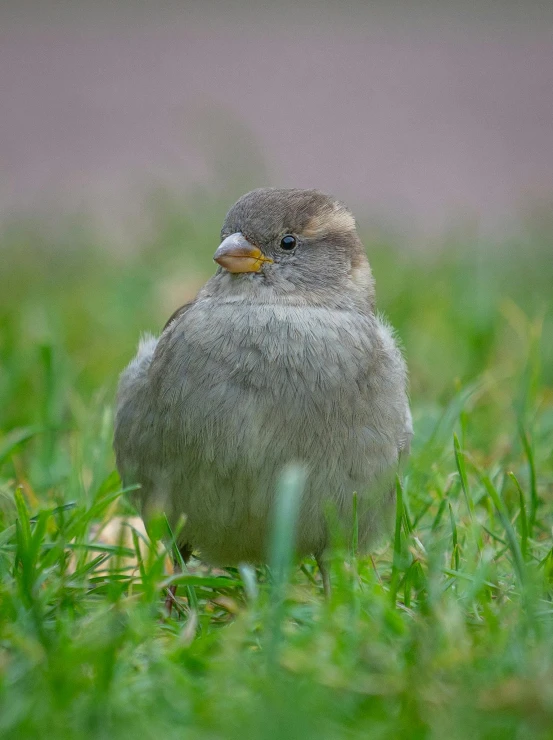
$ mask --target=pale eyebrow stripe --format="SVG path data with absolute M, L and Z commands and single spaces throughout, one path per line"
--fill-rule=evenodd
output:
M 332 211 L 326 211 L 319 215 L 314 216 L 308 223 L 303 230 L 303 235 L 309 238 L 320 236 L 330 231 L 350 231 L 355 230 L 356 226 L 354 216 L 344 207 L 336 204 Z

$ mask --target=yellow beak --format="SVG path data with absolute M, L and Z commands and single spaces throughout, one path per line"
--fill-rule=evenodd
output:
M 260 249 L 251 244 L 241 233 L 234 233 L 224 239 L 215 253 L 213 259 L 226 270 L 231 273 L 238 273 L 259 272 L 264 263 L 272 263 L 273 261 L 262 253 Z

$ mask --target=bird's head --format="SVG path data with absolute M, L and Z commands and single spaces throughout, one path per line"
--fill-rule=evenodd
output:
M 221 266 L 217 278 L 224 283 L 227 290 L 244 291 L 251 295 L 253 291 L 275 294 L 292 301 L 301 299 L 302 303 L 344 305 L 354 303 L 372 306 L 374 299 L 374 283 L 365 251 L 357 234 L 354 217 L 344 204 L 316 190 L 262 188 L 254 190 L 241 197 L 228 212 L 221 233 L 222 241 L 213 258 Z

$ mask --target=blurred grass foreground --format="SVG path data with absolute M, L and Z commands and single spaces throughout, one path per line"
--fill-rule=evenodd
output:
M 370 558 L 357 558 L 350 541 L 338 546 L 332 566 L 333 596 L 326 604 L 314 561 L 289 568 L 286 541 L 273 543 L 279 570 L 211 571 L 197 563 L 179 579 L 179 608 L 164 619 L 163 592 L 171 578 L 163 548 L 145 538 L 121 489 L 111 450 L 113 396 L 118 373 L 130 359 L 142 331 L 158 331 L 170 313 L 194 293 L 210 273 L 224 209 L 168 208 L 159 212 L 151 236 L 131 250 L 111 250 L 80 226 L 49 235 L 41 223 L 6 228 L 0 243 L 0 738 L 331 738 L 550 738 L 553 734 L 553 324 L 553 228 L 541 222 L 504 241 L 484 243 L 454 235 L 432 250 L 406 250 L 391 237 L 365 240 L 377 282 L 379 306 L 396 326 L 408 358 L 415 425 L 414 449 L 398 498 L 395 531 Z

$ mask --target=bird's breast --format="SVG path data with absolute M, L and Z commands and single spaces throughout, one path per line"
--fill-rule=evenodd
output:
M 166 362 L 169 386 L 191 391 L 199 387 L 210 396 L 216 389 L 237 394 L 251 392 L 268 394 L 273 401 L 300 396 L 323 402 L 326 394 L 356 394 L 355 384 L 366 374 L 374 348 L 375 340 L 369 318 L 354 313 L 305 307 L 260 305 L 207 305 L 191 310 L 169 339 L 170 347 Z
M 202 458 L 224 471 L 239 465 L 251 469 L 277 467 L 292 459 L 326 462 L 340 458 L 350 460 L 366 442 L 362 437 L 370 432 L 371 401 L 366 392 L 366 377 L 375 342 L 370 319 L 350 312 L 301 307 L 224 305 L 205 302 L 191 308 L 160 342 L 159 357 L 155 365 L 159 417 L 162 421 L 171 455 L 175 446 L 200 452 Z

